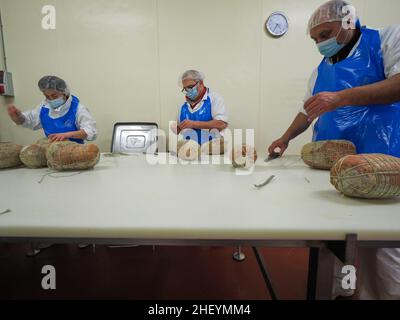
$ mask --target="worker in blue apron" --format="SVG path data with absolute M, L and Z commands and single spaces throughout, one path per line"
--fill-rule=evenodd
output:
M 185 140 L 193 140 L 199 143 L 200 145 L 223 136 L 223 130 L 227 128 L 228 124 L 228 118 L 225 104 L 221 96 L 217 93 L 205 87 L 204 82 L 204 77 L 201 72 L 194 70 L 187 70 L 182 76 L 182 92 L 185 93 L 186 101 L 181 107 L 178 119 L 179 121 L 177 132 L 181 134 Z
M 400 101 L 391 103 L 379 104 L 373 104 L 365 106 L 344 106 L 320 115 L 314 127 L 313 141 L 330 140 L 348 140 L 354 143 L 359 153 L 381 153 L 400 157 Z M 348 89 L 377 83 L 386 80 L 385 72 L 381 47 L 381 41 L 379 31 L 361 27 L 361 33 L 358 46 L 351 56 L 338 63 L 332 64 L 328 58 L 324 59 L 318 68 L 318 77 L 313 92 L 313 96 L 323 92 L 337 92 Z
M 43 129 L 46 136 L 51 141 L 62 141 L 67 140 L 82 144 L 85 140 L 92 141 L 96 139 L 97 134 L 96 123 L 86 107 L 82 105 L 77 97 L 70 94 L 70 90 L 65 81 L 55 76 L 44 76 L 38 83 L 39 88 L 46 99 L 36 108 L 30 111 L 22 112 L 15 106 L 8 106 L 8 112 L 12 120 L 17 124 L 33 130 Z
M 79 100 L 76 96 L 72 96 L 70 107 L 68 111 L 64 116 L 54 119 L 50 118 L 49 113 L 50 109 L 43 105 L 41 109 L 40 115 L 40 119 L 44 132 L 47 137 L 51 136 L 58 134 L 62 134 L 79 131 L 76 123 L 77 111 L 79 104 Z M 85 143 L 83 139 L 78 139 L 70 137 L 69 140 L 81 144 Z M 60 103 L 62 102 L 63 104 L 67 101 L 61 98 Z M 54 100 L 50 101 L 49 100 L 49 104 L 54 103 Z M 57 104 L 56 104 L 56 106 L 62 106 Z M 55 100 L 58 101 L 58 99 Z
M 303 106 L 286 132 L 278 139 L 271 144 L 268 150 L 270 154 L 283 154 L 292 140 L 307 130 L 315 119 L 317 120 L 314 126 L 313 141 L 345 139 L 351 141 L 356 145 L 358 153 L 380 153 L 400 157 L 400 26 L 392 26 L 379 30 L 362 27 L 354 9 L 347 1 L 333 0 L 325 3 L 318 8 L 311 17 L 308 28 L 311 38 L 315 41 L 320 52 L 324 57 L 318 68 L 312 74 Z M 361 270 L 359 274 L 358 293 L 360 299 L 400 299 L 400 249 L 395 249 L 359 250 Z M 338 281 L 336 291 L 340 296 L 349 294 L 339 288 L 342 281 Z

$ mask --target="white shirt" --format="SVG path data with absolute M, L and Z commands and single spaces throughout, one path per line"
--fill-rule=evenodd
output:
M 394 76 L 400 73 L 400 25 L 394 25 L 383 29 L 379 30 L 381 41 L 381 46 L 385 71 L 385 75 L 387 79 L 389 79 Z M 304 109 L 304 104 L 308 99 L 312 97 L 314 89 L 318 76 L 318 68 L 313 71 L 313 72 L 308 83 L 308 88 L 305 96 L 303 105 L 299 111 L 304 114 L 307 115 Z M 357 43 L 349 54 L 348 57 L 352 55 L 360 43 L 361 37 Z
M 207 91 L 200 102 L 193 108 L 192 108 L 188 102 L 185 102 L 187 103 L 189 112 L 193 113 L 200 109 L 203 105 L 206 100 L 210 97 L 211 105 L 211 109 L 213 120 L 219 120 L 228 123 L 228 115 L 226 106 L 224 101 L 221 95 L 208 89 L 207 90 Z M 179 108 L 178 121 L 180 117 L 180 112 L 182 107 Z
M 70 96 L 65 104 L 56 109 L 51 109 L 46 101 L 44 101 L 34 109 L 30 111 L 22 112 L 25 118 L 25 122 L 20 126 L 34 130 L 38 130 L 42 128 L 42 125 L 40 119 L 40 114 L 42 106 L 49 109 L 49 117 L 53 119 L 59 118 L 63 116 L 69 111 L 71 104 L 72 100 L 72 96 Z M 97 136 L 96 122 L 90 114 L 88 109 L 83 105 L 80 102 L 77 109 L 76 121 L 76 125 L 79 130 L 83 130 L 86 132 L 87 136 L 86 140 L 91 141 L 95 140 Z

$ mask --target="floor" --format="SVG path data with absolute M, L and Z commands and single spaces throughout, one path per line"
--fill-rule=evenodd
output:
M 105 246 L 96 246 L 94 253 L 92 246 L 81 250 L 74 245 L 55 245 L 45 250 L 35 258 L 29 258 L 25 256 L 29 249 L 29 245 L 18 245 L 0 244 L 0 299 L 245 299 L 270 299 L 251 248 L 242 248 L 247 257 L 244 262 L 236 262 L 232 258 L 235 247 L 146 247 L 142 246 L 133 248 L 111 249 Z M 278 294 L 282 299 L 305 299 L 306 294 L 308 263 L 308 249 L 290 249 L 264 248 L 262 252 Z M 45 265 L 53 265 L 56 270 L 56 290 L 42 290 L 41 282 L 45 275 L 40 272 Z

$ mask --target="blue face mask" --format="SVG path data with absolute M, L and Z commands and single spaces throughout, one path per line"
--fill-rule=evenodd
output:
M 323 42 L 317 44 L 317 46 L 319 50 L 322 55 L 328 58 L 330 58 L 337 54 L 341 50 L 345 47 L 345 44 L 339 44 L 337 41 L 337 37 L 333 37 L 333 38 L 327 40 Z
M 64 98 L 62 97 L 52 100 L 47 100 L 47 102 L 50 108 L 55 109 L 59 108 L 61 106 L 66 102 Z
M 333 37 L 333 38 L 317 44 L 317 46 L 319 50 L 322 55 L 328 58 L 330 58 L 337 54 L 341 50 L 345 47 L 345 44 L 339 44 L 336 37 Z
M 186 96 L 189 99 L 193 101 L 198 97 L 198 94 L 197 85 L 191 89 L 187 91 Z

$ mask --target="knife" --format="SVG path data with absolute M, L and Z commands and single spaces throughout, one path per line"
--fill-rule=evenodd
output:
M 274 154 L 267 156 L 269 157 L 265 159 L 264 162 L 268 162 L 272 161 L 281 157 L 279 153 L 274 153 Z

